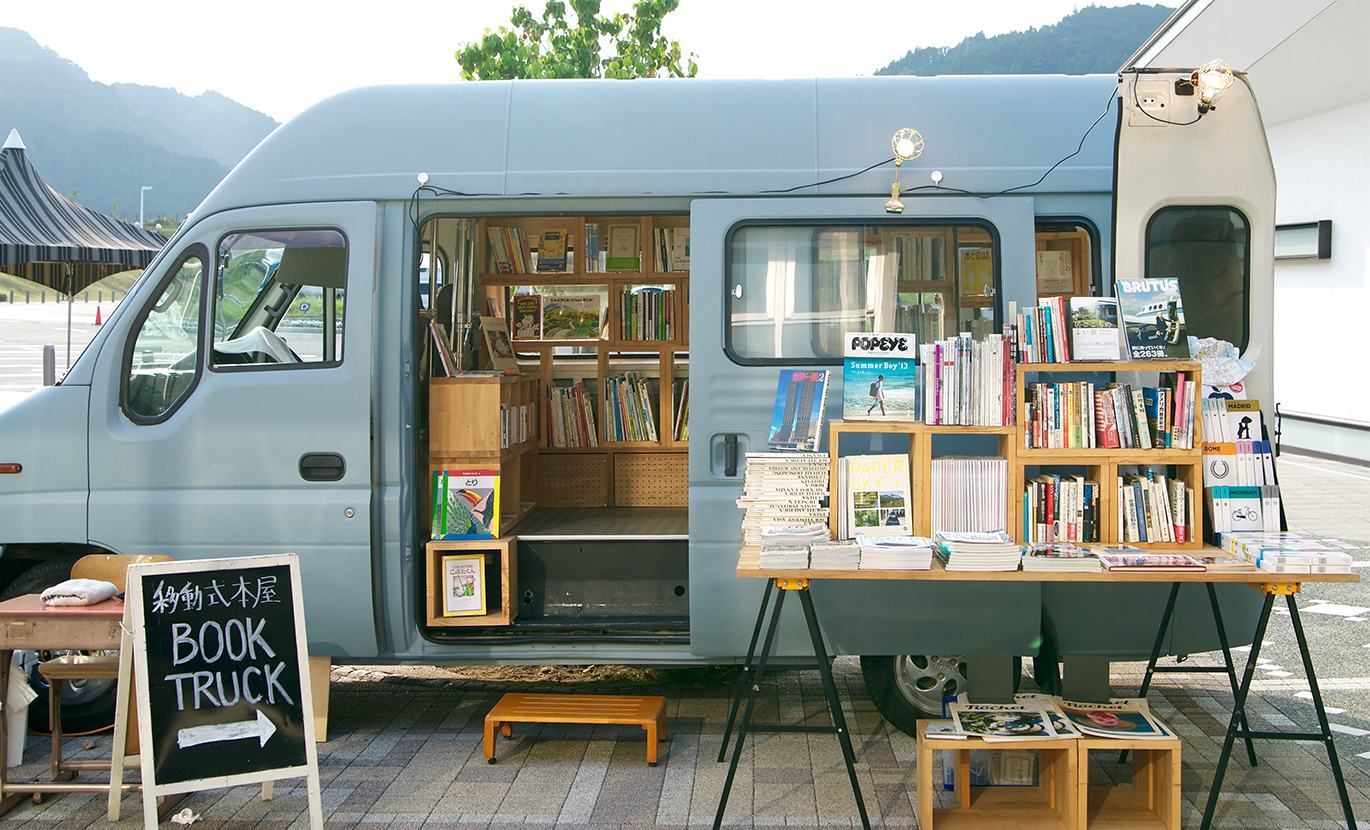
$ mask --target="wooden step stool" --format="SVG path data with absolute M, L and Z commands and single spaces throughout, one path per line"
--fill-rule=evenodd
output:
M 496 728 L 507 738 L 512 734 L 511 723 L 631 724 L 640 726 L 647 732 L 647 761 L 652 767 L 658 763 L 658 739 L 668 739 L 664 696 L 584 695 L 506 693 L 486 717 L 484 723 L 484 756 L 491 765 L 495 763 Z

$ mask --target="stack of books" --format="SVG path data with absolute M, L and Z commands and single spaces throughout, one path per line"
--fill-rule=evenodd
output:
M 946 570 L 954 572 L 981 571 L 1017 571 L 1023 556 L 1019 546 L 1003 529 L 991 532 L 959 532 L 937 531 L 935 537 L 937 544 L 936 554 L 944 564 Z
M 1036 544 L 1023 547 L 1022 569 L 1026 572 L 1065 572 L 1096 573 L 1101 570 L 1100 560 L 1088 547 L 1066 543 Z
M 860 550 L 860 570 L 930 570 L 934 544 L 930 538 L 901 535 L 858 535 L 856 539 Z
M 1219 535 L 1221 547 L 1243 561 L 1272 573 L 1350 573 L 1352 569 L 1352 558 L 1345 543 L 1314 539 L 1290 532 L 1228 532 Z
M 760 536 L 762 545 L 808 545 L 825 542 L 830 539 L 830 534 L 827 524 L 814 522 L 808 524 L 791 526 L 785 525 L 771 525 L 762 527 Z
M 1110 571 L 1203 571 L 1207 568 L 1204 563 L 1187 555 L 1153 553 L 1142 549 L 1129 546 L 1095 548 L 1095 553 L 1104 567 Z
M 855 540 L 817 542 L 810 544 L 810 567 L 814 569 L 837 570 L 858 570 L 862 556 L 862 546 Z
M 764 545 L 761 549 L 759 556 L 759 567 L 763 569 L 807 569 L 809 565 L 809 546 L 801 545 Z
M 828 509 L 826 505 L 829 485 L 829 459 L 826 453 L 758 453 L 746 453 L 746 467 L 742 494 L 736 503 L 746 511 L 742 524 L 742 542 L 748 546 L 758 546 L 776 539 L 763 539 L 763 529 L 789 528 L 819 525 L 822 535 L 819 539 L 803 538 L 803 542 L 827 540 Z

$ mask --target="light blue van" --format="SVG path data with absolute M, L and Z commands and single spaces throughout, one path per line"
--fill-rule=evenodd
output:
M 943 309 L 942 336 L 998 328 L 1010 309 L 1037 303 L 1036 252 L 1071 238 L 1084 292 L 1109 294 L 1114 277 L 1180 276 L 1190 333 L 1226 337 L 1256 359 L 1248 394 L 1271 401 L 1274 175 L 1256 102 L 1242 79 L 1202 118 L 1186 70 L 1119 76 L 904 77 L 771 81 L 524 81 L 363 88 L 328 98 L 277 129 L 230 173 L 181 228 L 61 381 L 0 414 L 0 464 L 19 464 L 23 472 L 0 475 L 0 571 L 12 595 L 55 583 L 78 555 L 96 551 L 195 558 L 296 552 L 301 560 L 311 655 L 362 663 L 726 663 L 744 656 L 763 585 L 736 577 L 741 469 L 729 454 L 764 448 L 780 367 L 840 368 L 841 357 L 802 299 L 831 287 L 822 264 L 841 250 L 860 268 L 872 237 L 930 230 L 992 252 L 993 281 L 977 304 Z M 672 358 L 690 377 L 688 507 L 564 511 L 556 522 L 534 514 L 519 527 L 519 615 L 508 627 L 429 627 L 425 613 L 428 280 L 471 298 L 462 252 L 432 249 L 434 222 L 465 219 L 505 225 L 527 216 L 676 216 L 690 231 L 689 352 Z M 833 652 L 862 656 L 871 693 L 884 714 L 901 727 L 965 684 L 966 654 L 1047 656 L 1080 655 L 1144 659 L 1165 601 L 1165 585 L 853 583 L 815 585 L 813 595 Z M 1184 654 L 1217 647 L 1205 594 L 1186 589 L 1167 653 Z M 893 176 L 890 136 L 906 126 L 920 131 L 927 149 L 900 169 L 903 213 L 886 212 Z M 1260 596 L 1242 587 L 1218 590 L 1235 641 L 1253 628 Z M 1203 264 L 1180 248 L 1183 227 L 1203 231 L 1221 262 Z M 838 316 L 878 312 L 864 291 L 835 291 Z M 781 654 L 805 654 L 809 643 L 797 616 L 780 636 Z M 950 437 L 938 453 L 989 452 L 971 438 Z M 107 700 L 93 688 L 64 717 L 100 710 Z M 840 394 L 829 395 L 828 417 L 840 417 Z M 780 272 L 794 295 L 773 294 Z M 1156 88 L 1170 105 L 1157 117 Z

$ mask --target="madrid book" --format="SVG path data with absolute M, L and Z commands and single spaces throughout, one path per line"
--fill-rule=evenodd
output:
M 1185 318 L 1178 279 L 1173 277 L 1139 279 L 1121 279 L 1116 282 L 1119 307 L 1126 333 L 1129 356 L 1131 360 L 1158 359 L 1190 359 L 1190 354 L 1186 335 Z
M 843 397 L 843 420 L 916 420 L 917 349 L 915 336 L 907 333 L 883 333 L 849 332 L 844 335 Z
M 812 452 L 818 450 L 827 393 L 828 370 L 785 370 L 780 373 L 768 444 L 771 450 Z

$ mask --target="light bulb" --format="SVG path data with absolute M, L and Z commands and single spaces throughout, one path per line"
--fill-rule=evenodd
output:
M 904 158 L 908 158 L 912 157 L 915 145 L 911 139 L 903 138 L 897 143 L 896 150 L 896 155 Z

